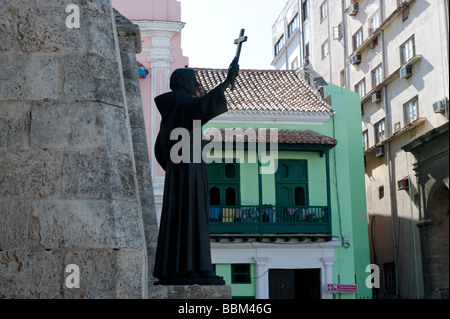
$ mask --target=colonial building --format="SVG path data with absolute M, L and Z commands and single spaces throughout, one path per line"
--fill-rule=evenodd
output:
M 373 291 L 378 294 L 389 293 L 402 298 L 412 298 L 448 296 L 448 251 L 438 250 L 439 266 L 430 266 L 431 246 L 423 243 L 424 232 L 428 220 L 446 220 L 445 213 L 428 217 L 428 198 L 440 200 L 439 207 L 448 206 L 448 201 L 437 195 L 429 197 L 429 189 L 444 187 L 448 193 L 448 175 L 444 169 L 433 181 L 427 181 L 427 177 L 437 168 L 438 161 L 423 162 L 423 150 L 429 150 L 439 147 L 439 156 L 448 159 L 448 143 L 438 146 L 433 135 L 444 130 L 448 123 L 449 77 L 449 42 L 448 1 L 439 0 L 357 1 L 331 1 L 289 0 L 273 27 L 274 66 L 278 69 L 293 69 L 306 65 L 311 66 L 329 82 L 359 93 L 361 101 L 362 136 L 364 147 L 367 204 L 370 236 L 371 262 L 380 266 L 382 278 L 380 289 Z M 434 232 L 443 247 L 448 247 L 448 232 Z M 431 285 L 429 278 L 442 278 Z
M 369 297 L 372 292 L 366 286 L 366 268 L 369 264 L 367 223 L 363 179 L 362 142 L 358 136 L 359 98 L 356 93 L 332 85 L 320 86 L 322 79 L 311 74 L 291 71 L 261 70 L 241 70 L 234 91 L 225 92 L 230 110 L 205 126 L 204 137 L 212 141 L 210 149 L 204 154 L 209 159 L 210 205 L 210 226 L 213 262 L 217 273 L 225 277 L 227 284 L 231 284 L 233 297 L 278 298 L 333 298 L 333 293 L 326 291 L 327 284 L 338 283 L 358 285 L 358 294 L 341 294 L 339 298 Z M 206 90 L 210 90 L 226 77 L 226 70 L 196 69 L 198 79 Z M 325 93 L 331 107 L 323 99 Z

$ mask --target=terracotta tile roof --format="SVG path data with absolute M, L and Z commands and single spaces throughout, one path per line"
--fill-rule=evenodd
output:
M 331 145 L 335 146 L 337 143 L 336 139 L 323 135 L 311 130 L 307 130 L 303 131 L 299 130 L 294 130 L 280 129 L 282 130 L 270 129 L 265 130 L 259 129 L 246 129 L 246 130 L 237 128 L 231 129 L 223 129 L 207 128 L 204 133 L 205 139 L 209 141 L 216 140 L 228 142 L 257 142 L 257 137 L 259 138 L 263 137 L 265 132 L 265 141 L 275 142 L 289 144 L 314 144 Z M 218 135 L 220 130 L 220 136 Z
M 240 70 L 236 83 L 234 91 L 226 90 L 225 95 L 229 106 L 229 110 L 234 111 L 272 111 L 286 113 L 294 112 L 309 113 L 333 114 L 333 112 L 327 104 L 298 76 L 295 71 L 277 70 Z M 199 82 L 207 91 L 212 89 L 226 78 L 227 69 L 194 68 Z

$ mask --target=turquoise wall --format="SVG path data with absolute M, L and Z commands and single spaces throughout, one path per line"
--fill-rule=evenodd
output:
M 364 160 L 362 140 L 361 117 L 361 107 L 359 94 L 334 85 L 330 84 L 324 87 L 324 96 L 331 94 L 331 103 L 336 115 L 330 121 L 334 130 L 331 136 L 339 142 L 330 154 L 330 163 L 332 175 L 332 200 L 336 209 L 333 213 L 333 233 L 337 235 L 348 236 L 350 240 L 350 245 L 336 250 L 337 261 L 334 266 L 335 282 L 339 280 L 343 283 L 356 283 L 358 287 L 358 298 L 371 297 L 371 289 L 366 287 L 365 280 L 369 274 L 364 271 L 370 263 L 368 229 L 365 189 L 364 170 Z M 352 264 L 352 270 L 345 271 Z M 341 274 L 339 279 L 336 275 Z
M 256 272 L 254 264 L 250 264 L 250 268 L 251 284 L 233 284 L 231 278 L 231 264 L 215 264 L 215 271 L 216 275 L 223 277 L 227 285 L 230 285 L 232 290 L 232 298 L 240 297 L 251 298 L 255 298 L 256 294 Z

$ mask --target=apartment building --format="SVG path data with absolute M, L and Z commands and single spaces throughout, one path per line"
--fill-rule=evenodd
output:
M 371 263 L 380 266 L 380 288 L 374 289 L 374 295 L 389 294 L 402 298 L 448 298 L 448 215 L 448 163 L 449 37 L 448 0 L 351 0 L 333 1 L 289 0 L 274 25 L 272 41 L 274 53 L 273 65 L 278 69 L 312 68 L 328 82 L 358 92 L 361 98 L 361 128 L 364 150 L 366 193 L 370 241 Z

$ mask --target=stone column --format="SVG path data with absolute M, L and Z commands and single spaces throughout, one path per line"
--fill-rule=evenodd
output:
M 257 291 L 256 292 L 256 298 L 259 299 L 268 299 L 269 297 L 268 286 L 268 276 L 267 261 L 270 259 L 266 257 L 253 257 L 256 267 L 256 275 L 257 279 L 256 286 Z
M 154 98 L 159 95 L 169 91 L 169 86 L 171 70 L 171 65 L 174 60 L 171 54 L 171 40 L 173 36 L 181 31 L 185 24 L 181 22 L 171 21 L 164 21 L 138 20 L 133 22 L 140 27 L 142 37 L 150 37 L 152 41 L 151 46 L 143 47 L 143 51 L 150 52 L 147 60 L 150 64 L 150 69 L 151 97 L 150 95 L 151 106 L 150 127 L 152 140 L 148 142 L 151 150 L 154 151 L 154 146 L 158 132 L 161 119 L 155 103 Z M 155 202 L 158 218 L 159 218 L 162 206 L 164 183 L 164 172 L 159 168 L 155 158 L 151 163 L 151 172 L 153 179 Z
M 147 262 L 144 233 L 130 128 L 115 23 L 110 0 L 86 1 L 39 0 L 31 1 L 0 0 L 0 255 L 0 298 L 145 298 L 147 293 Z M 74 3 L 79 9 L 80 28 L 67 28 L 66 21 L 70 13 L 66 11 L 66 5 Z M 65 271 L 70 264 L 79 267 L 79 287 L 71 285 L 69 274 Z
M 135 163 L 137 170 L 137 179 L 143 218 L 148 260 L 148 279 L 152 282 L 154 262 L 156 250 L 158 230 L 155 207 L 150 162 L 148 152 L 147 139 L 146 135 L 139 79 L 137 68 L 136 54 L 142 52 L 141 39 L 139 27 L 115 10 L 115 11 L 122 66 L 131 129 Z
M 322 258 L 321 258 L 324 265 L 325 279 L 324 285 L 323 283 L 322 288 L 322 295 L 323 299 L 333 299 L 333 293 L 331 292 L 326 292 L 326 288 L 327 284 L 329 284 L 333 283 L 332 270 L 333 265 L 337 258 L 333 257 L 326 257 Z

